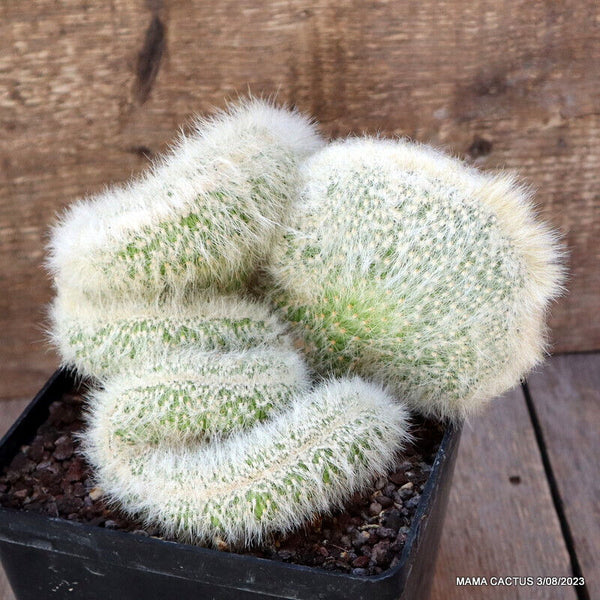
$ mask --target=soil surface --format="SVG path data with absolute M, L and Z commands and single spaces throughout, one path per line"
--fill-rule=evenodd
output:
M 395 471 L 375 481 L 371 492 L 353 496 L 343 511 L 318 518 L 291 535 L 275 536 L 259 547 L 244 550 L 232 549 L 223 544 L 222 550 L 326 569 L 334 571 L 364 575 L 376 575 L 396 565 L 399 561 L 409 529 L 443 434 L 443 427 L 431 421 L 414 419 L 412 431 L 415 441 L 398 460 Z M 0 506 L 31 511 L 106 528 L 130 532 L 135 535 L 163 538 L 158 531 L 126 517 L 117 510 L 107 507 L 102 498 L 102 490 L 94 487 L 91 469 L 78 453 L 77 435 L 84 429 L 83 416 L 84 401 L 81 393 L 66 394 L 50 406 L 49 416 L 29 445 L 22 446 L 9 465 L 0 475 Z

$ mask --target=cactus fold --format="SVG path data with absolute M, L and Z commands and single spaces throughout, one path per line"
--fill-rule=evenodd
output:
M 282 245 L 276 247 L 269 271 L 277 290 L 271 296 L 283 319 L 293 324 L 312 366 L 321 373 L 357 373 L 385 385 L 420 413 L 458 420 L 471 413 L 486 400 L 508 389 L 539 361 L 545 349 L 545 314 L 548 304 L 561 290 L 562 269 L 556 235 L 535 217 L 526 191 L 506 175 L 488 176 L 427 147 L 409 143 L 366 138 L 336 142 L 310 156 L 302 166 L 303 187 Z
M 66 364 L 76 365 L 79 372 L 89 376 L 100 377 L 125 371 L 134 372 L 140 368 L 163 363 L 175 348 L 190 346 L 196 351 L 229 351 L 250 349 L 261 344 L 274 345 L 285 343 L 284 326 L 262 303 L 249 301 L 237 296 L 211 294 L 184 305 L 171 302 L 167 304 L 145 304 L 141 302 L 123 301 L 99 307 L 78 296 L 59 293 L 52 307 L 53 328 L 52 336 Z
M 375 386 L 355 378 L 324 383 L 308 394 L 298 396 L 291 409 L 277 414 L 274 418 L 226 439 L 206 444 L 183 444 L 173 430 L 161 429 L 162 436 L 157 444 L 130 443 L 112 424 L 123 398 L 108 389 L 95 397 L 86 443 L 88 456 L 97 467 L 99 482 L 124 510 L 134 515 L 142 515 L 148 522 L 159 525 L 164 532 L 184 540 L 247 543 L 260 540 L 273 531 L 288 531 L 319 512 L 337 507 L 352 493 L 365 487 L 375 473 L 383 473 L 391 466 L 401 440 L 407 439 L 407 414 L 404 408 Z

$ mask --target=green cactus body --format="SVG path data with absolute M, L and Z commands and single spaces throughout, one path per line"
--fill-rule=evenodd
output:
M 222 539 L 233 544 L 257 542 L 272 532 L 291 530 L 307 518 L 340 505 L 353 492 L 365 486 L 378 473 L 385 472 L 408 437 L 406 409 L 377 386 L 356 378 L 324 383 L 309 392 L 309 375 L 305 364 L 286 336 L 280 336 L 277 343 L 246 348 L 242 338 L 237 351 L 205 351 L 193 343 L 166 347 L 160 358 L 136 363 L 136 375 L 127 369 L 103 379 L 103 389 L 92 392 L 84 451 L 90 463 L 95 466 L 97 483 L 124 511 L 158 525 L 164 533 L 188 541 L 212 543 Z M 161 332 L 155 346 L 160 348 Z
M 214 296 L 196 300 L 193 305 L 183 306 L 177 304 L 146 306 L 135 303 L 122 303 L 101 311 L 80 298 L 58 296 L 53 307 L 54 337 L 66 362 L 76 365 L 80 373 L 97 377 L 103 377 L 125 372 L 136 372 L 142 367 L 146 370 L 153 365 L 162 365 L 175 349 L 188 347 L 203 353 L 214 351 L 230 352 L 250 349 L 260 345 L 291 346 L 284 333 L 284 327 L 262 304 L 245 300 L 238 296 Z
M 266 256 L 280 233 L 297 191 L 299 162 L 322 143 L 312 125 L 302 116 L 275 109 L 259 102 L 250 102 L 210 121 L 198 122 L 190 136 L 182 138 L 173 151 L 144 176 L 129 185 L 111 189 L 95 198 L 72 205 L 56 228 L 50 247 L 49 265 L 59 290 L 77 293 L 98 305 L 118 298 L 141 299 L 151 303 L 173 299 L 184 303 L 197 293 L 204 294 L 207 289 L 235 291 Z
M 376 472 L 383 472 L 390 467 L 399 447 L 398 439 L 406 439 L 406 410 L 394 402 L 381 390 L 356 378 L 326 383 L 296 402 L 292 409 L 280 414 L 275 418 L 218 444 L 177 446 L 163 438 L 157 446 L 129 445 L 104 423 L 114 404 L 108 396 L 97 398 L 90 426 L 88 455 L 99 468 L 99 479 L 108 491 L 118 490 L 117 500 L 122 508 L 134 515 L 141 514 L 170 534 L 186 540 L 201 541 L 223 540 L 232 543 L 256 541 L 274 531 L 287 531 L 321 511 L 331 510 L 350 494 L 364 487 Z
M 406 410 L 377 386 L 355 379 L 324 383 L 309 391 L 309 370 L 279 320 L 264 303 L 243 299 L 241 289 L 280 238 L 299 184 L 298 164 L 321 144 L 311 124 L 300 116 L 252 101 L 213 121 L 202 125 L 145 178 L 74 206 L 55 230 L 49 260 L 58 294 L 52 307 L 53 339 L 66 363 L 101 384 L 89 395 L 89 418 L 83 449 L 106 496 L 130 514 L 160 526 L 163 532 L 191 542 L 210 542 L 220 538 L 235 544 L 255 542 L 274 531 L 291 529 L 307 518 L 337 506 L 389 466 L 408 436 Z
M 305 188 L 297 205 L 297 216 L 272 262 L 271 273 L 278 290 L 272 297 L 285 320 L 294 323 L 313 367 L 321 372 L 346 373 L 348 369 L 391 387 L 415 409 L 425 414 L 461 419 L 485 400 L 510 387 L 539 360 L 543 350 L 545 308 L 558 291 L 561 272 L 554 236 L 533 218 L 526 196 L 510 179 L 487 177 L 429 149 L 406 143 L 364 139 L 333 144 L 309 158 L 304 167 Z
M 128 443 L 143 444 L 203 442 L 218 436 L 227 436 L 250 427 L 291 406 L 295 397 L 308 391 L 309 381 L 307 372 L 297 352 L 283 346 L 276 348 L 257 348 L 241 352 L 204 352 L 192 347 L 185 351 L 177 350 L 168 354 L 165 362 L 140 376 L 125 375 L 111 378 L 101 393 L 101 399 L 95 397 L 93 403 L 113 402 L 108 429 Z
M 151 298 L 156 295 L 156 289 L 163 286 L 162 293 L 166 296 L 193 295 L 195 291 L 218 286 L 225 290 L 240 288 L 243 281 L 252 271 L 258 259 L 263 258 L 271 240 L 277 232 L 277 225 L 283 222 L 296 183 L 289 173 L 295 173 L 296 161 L 292 153 L 285 154 L 281 152 L 272 157 L 265 155 L 250 158 L 247 165 L 235 166 L 247 178 L 246 189 L 235 189 L 231 180 L 221 189 L 198 194 L 191 206 L 182 207 L 183 215 L 128 231 L 114 249 L 105 248 L 96 258 L 98 272 L 106 282 L 109 293 L 139 293 Z M 260 170 L 276 164 L 279 181 L 271 182 L 265 177 L 258 177 Z M 258 245 L 257 240 L 265 240 Z

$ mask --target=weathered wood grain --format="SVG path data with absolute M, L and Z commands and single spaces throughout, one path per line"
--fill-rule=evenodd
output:
M 573 537 L 574 546 L 591 599 L 600 597 L 600 367 L 600 354 L 562 355 L 552 358 L 546 368 L 532 376 L 528 382 L 530 394 L 534 404 L 566 517 Z
M 14 399 L 3 402 L 0 408 L 0 438 L 4 435 L 24 409 L 30 399 Z M 15 600 L 15 597 L 1 565 L 0 566 L 0 600 Z
M 456 576 L 486 577 L 527 576 L 570 576 L 569 558 L 552 501 L 542 462 L 522 391 L 518 389 L 494 401 L 490 409 L 467 426 L 463 432 L 435 574 L 431 600 L 477 600 L 481 598 L 512 600 L 558 599 L 563 600 L 576 598 L 573 587 L 518 587 L 506 586 L 466 587 L 456 586 Z
M 329 136 L 363 131 L 405 135 L 444 147 L 488 169 L 515 168 L 537 189 L 541 211 L 562 231 L 571 252 L 570 294 L 555 308 L 551 322 L 558 351 L 600 348 L 600 322 L 587 318 L 598 309 L 600 210 L 598 158 L 600 154 L 600 8 L 595 0 L 566 0 L 560 3 L 505 0 L 338 1 L 276 0 L 221 1 L 115 0 L 108 2 L 38 0 L 34 3 L 8 0 L 0 4 L 0 358 L 4 367 L 0 398 L 32 395 L 55 366 L 56 356 L 46 353 L 41 330 L 44 304 L 51 298 L 50 285 L 41 268 L 45 238 L 55 211 L 76 198 L 140 171 L 194 113 L 205 113 L 238 93 L 273 94 L 317 116 Z

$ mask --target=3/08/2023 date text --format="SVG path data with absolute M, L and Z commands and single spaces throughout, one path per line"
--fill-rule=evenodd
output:
M 456 586 L 485 586 L 496 587 L 500 586 L 513 587 L 552 586 L 581 586 L 585 585 L 585 577 L 559 576 L 493 576 L 489 577 L 481 576 L 456 576 Z

